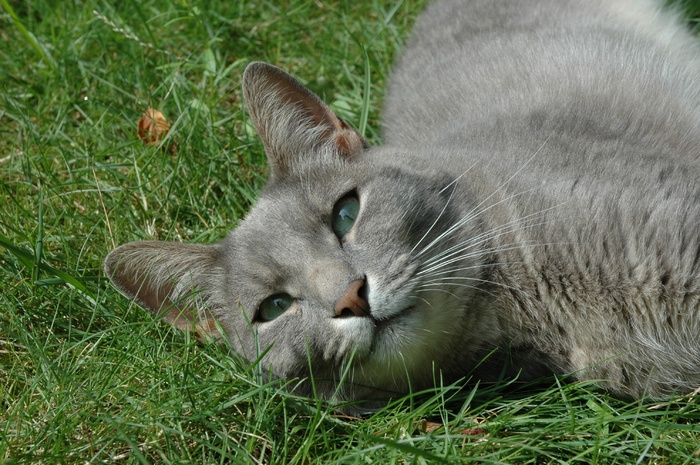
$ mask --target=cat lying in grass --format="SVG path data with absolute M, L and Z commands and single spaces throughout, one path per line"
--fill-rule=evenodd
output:
M 384 145 L 373 147 L 306 88 L 282 70 L 263 63 L 250 63 L 243 77 L 244 102 L 266 149 L 271 172 L 269 182 L 252 211 L 226 239 L 212 246 L 151 241 L 125 244 L 106 258 L 106 273 L 124 294 L 179 327 L 193 329 L 203 336 L 227 338 L 239 355 L 258 362 L 278 377 L 314 377 L 316 392 L 328 399 L 346 400 L 386 398 L 433 385 L 437 375 L 448 381 L 470 376 L 490 381 L 504 374 L 530 380 L 550 373 L 573 373 L 576 379 L 592 379 L 617 396 L 633 398 L 691 392 L 700 382 L 700 48 L 674 12 L 661 11 L 661 0 L 440 0 L 427 8 L 392 75 L 384 113 Z M 308 381 L 299 390 L 310 392 Z

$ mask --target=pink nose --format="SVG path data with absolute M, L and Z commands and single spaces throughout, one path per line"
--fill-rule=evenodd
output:
M 352 281 L 344 293 L 337 301 L 334 308 L 336 317 L 350 317 L 354 316 L 361 317 L 365 317 L 369 316 L 369 304 L 361 295 L 365 294 L 362 291 L 365 284 L 365 279 L 357 279 L 359 280 Z

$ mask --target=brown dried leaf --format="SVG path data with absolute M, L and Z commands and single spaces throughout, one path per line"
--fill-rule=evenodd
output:
M 141 117 L 138 122 L 137 129 L 139 138 L 147 145 L 158 145 L 167 135 L 170 128 L 170 124 L 165 117 L 160 111 L 150 107 L 148 107 L 146 111 Z

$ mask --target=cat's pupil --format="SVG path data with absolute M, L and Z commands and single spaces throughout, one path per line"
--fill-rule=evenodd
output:
M 338 238 L 341 239 L 351 230 L 356 220 L 360 207 L 359 199 L 355 193 L 352 193 L 340 199 L 336 204 L 333 211 L 332 224 L 333 231 Z
M 265 299 L 261 304 L 258 311 L 258 320 L 265 321 L 271 321 L 282 315 L 286 310 L 290 308 L 294 301 L 294 299 L 288 294 L 282 293 L 273 295 Z

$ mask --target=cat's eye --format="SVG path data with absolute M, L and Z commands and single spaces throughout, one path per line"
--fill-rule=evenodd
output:
M 352 193 L 341 198 L 334 207 L 332 215 L 332 227 L 333 231 L 338 238 L 341 239 L 351 230 L 355 222 L 359 212 L 360 206 L 359 200 L 356 194 Z
M 280 316 L 294 304 L 294 298 L 285 293 L 280 293 L 268 297 L 260 304 L 257 315 L 259 321 L 272 321 Z

